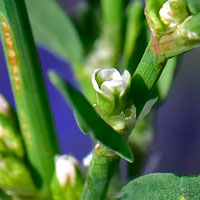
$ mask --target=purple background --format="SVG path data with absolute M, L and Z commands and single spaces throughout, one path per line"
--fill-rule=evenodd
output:
M 157 136 L 145 168 L 145 173 L 156 172 L 174 172 L 182 174 L 200 174 L 200 102 L 200 49 L 184 54 L 181 64 L 167 100 L 160 108 L 157 113 L 157 118 L 155 126 Z M 77 127 L 71 110 L 67 105 L 61 96 L 51 84 L 47 78 L 46 73 L 49 68 L 54 69 L 61 74 L 67 79 L 74 82 L 71 70 L 69 64 L 64 62 L 42 48 L 43 47 L 38 46 L 39 54 L 40 56 L 46 83 L 49 95 L 59 140 L 61 147 L 63 153 L 68 153 L 74 155 L 81 160 L 92 148 L 92 143 L 89 137 L 82 134 Z M 4 60 L 2 48 L 0 48 L 0 93 L 3 93 L 13 105 L 13 99 Z M 72 7 L 69 8 L 69 4 L 73 5 L 77 2 L 73 0 L 63 1 L 60 0 L 61 4 L 72 14 Z

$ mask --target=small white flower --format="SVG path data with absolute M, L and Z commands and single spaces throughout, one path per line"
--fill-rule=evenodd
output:
M 97 104 L 103 112 L 110 113 L 112 113 L 115 108 L 115 107 L 119 107 L 123 108 L 126 104 L 127 103 L 124 97 L 125 97 L 128 92 L 130 87 L 131 77 L 128 71 L 126 69 L 122 75 L 116 70 L 117 69 L 112 68 L 110 69 L 96 69 L 93 74 L 92 79 L 93 86 L 95 90 L 97 93 Z
M 75 158 L 71 156 L 63 155 L 61 156 L 55 156 L 56 175 L 57 178 L 60 184 L 60 185 L 64 187 L 68 182 L 69 181 L 71 185 L 74 185 L 76 176 L 76 172 L 77 162 Z
M 133 128 L 135 124 L 136 120 L 136 111 L 135 106 L 131 103 L 130 92 L 131 77 L 129 71 L 125 70 L 122 75 L 115 69 L 111 68 L 112 69 L 96 69 L 93 74 L 92 79 L 93 86 L 96 92 L 96 106 L 95 104 L 96 109 L 101 115 L 104 120 L 114 129 L 121 134 L 129 134 Z

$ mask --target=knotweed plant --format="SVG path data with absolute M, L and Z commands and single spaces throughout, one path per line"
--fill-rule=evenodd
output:
M 200 200 L 200 176 L 179 176 L 172 173 L 165 174 L 157 173 L 139 177 L 131 181 L 122 187 L 118 174 L 119 159 L 125 159 L 130 167 L 138 166 L 141 170 L 141 163 L 134 161 L 134 151 L 139 149 L 141 160 L 147 155 L 151 142 L 147 133 L 152 137 L 152 125 L 149 119 L 151 110 L 165 100 L 171 85 L 177 63 L 177 56 L 195 48 L 200 45 L 200 0 L 146 0 L 145 9 L 141 0 L 100 0 L 83 2 L 71 20 L 55 0 L 0 0 L 0 17 L 1 37 L 16 105 L 16 110 L 12 108 L 4 96 L 0 94 L 0 200 L 23 200 L 27 199 L 40 200 L 103 200 L 108 199 L 131 200 L 161 200 L 166 199 L 175 200 Z M 51 69 L 48 75 L 52 83 L 62 94 L 73 110 L 78 125 L 84 134 L 89 134 L 96 143 L 91 154 L 80 163 L 70 155 L 61 155 L 53 122 L 36 46 L 35 41 L 44 45 L 70 63 L 79 84 L 81 91 L 75 88 Z M 90 23 L 90 30 L 83 31 L 85 26 Z M 133 175 L 140 176 L 140 170 L 136 170 Z M 130 173 L 126 169 L 126 176 L 130 178 Z

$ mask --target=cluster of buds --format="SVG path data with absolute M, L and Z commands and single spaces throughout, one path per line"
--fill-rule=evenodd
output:
M 187 0 L 146 0 L 146 17 L 152 32 L 153 44 L 154 49 L 156 53 L 161 55 L 166 58 L 169 58 L 178 55 L 194 48 L 200 45 L 200 9 L 198 13 L 194 13 L 189 4 Z
M 98 112 L 107 123 L 111 126 L 119 133 L 129 133 L 133 129 L 136 119 L 136 110 L 130 99 L 130 92 L 131 76 L 127 70 L 124 71 L 122 76 L 116 69 L 112 68 L 110 69 L 96 69 L 93 74 L 92 79 L 93 87 L 96 92 L 96 103 L 95 107 Z

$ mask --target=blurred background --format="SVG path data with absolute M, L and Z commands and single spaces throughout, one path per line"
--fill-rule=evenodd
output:
M 154 128 L 156 136 L 148 157 L 146 164 L 144 168 L 144 173 L 159 172 L 173 172 L 186 175 L 200 174 L 200 91 L 200 48 L 199 48 L 182 55 L 177 72 L 168 97 L 167 99 L 156 112 L 156 119 L 154 124 Z M 76 156 L 80 160 L 89 153 L 92 149 L 93 144 L 89 137 L 81 133 L 75 122 L 72 111 L 61 96 L 51 84 L 47 77 L 47 73 L 48 69 L 54 69 L 73 84 L 76 84 L 70 65 L 38 44 L 38 50 L 42 65 L 47 88 L 55 121 L 56 128 L 58 133 L 58 137 L 62 152 Z M 0 49 L 0 91 L 10 102 L 14 107 L 14 102 L 5 63 L 2 47 Z M 81 0 L 58 0 L 58 1 L 70 16 L 73 17 L 76 6 Z

